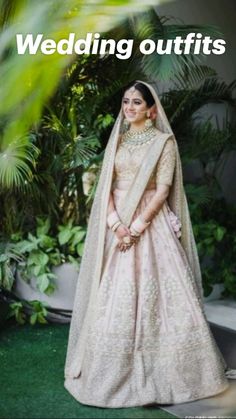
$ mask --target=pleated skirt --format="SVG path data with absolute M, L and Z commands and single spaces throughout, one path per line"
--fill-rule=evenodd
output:
M 77 379 L 66 378 L 65 388 L 81 403 L 94 406 L 115 408 L 140 406 L 151 403 L 162 404 L 173 404 L 187 402 L 212 396 L 224 391 L 230 386 L 225 374 L 226 364 L 210 330 L 203 308 L 198 299 L 195 281 L 184 251 L 174 231 L 169 218 L 167 201 L 141 236 L 137 244 L 125 252 L 121 252 L 117 246 L 110 252 L 108 236 L 112 233 L 107 229 L 104 253 L 104 262 L 94 312 L 94 320 L 89 329 L 81 373 Z M 155 193 L 155 189 L 145 191 L 133 216 L 133 220 L 142 212 Z M 126 191 L 115 189 L 113 193 L 114 200 L 118 213 L 121 201 Z

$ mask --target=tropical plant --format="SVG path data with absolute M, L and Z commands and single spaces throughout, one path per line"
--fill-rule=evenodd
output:
M 83 38 L 87 32 L 104 32 L 123 20 L 127 12 L 135 12 L 138 8 L 141 12 L 155 2 L 150 0 L 144 3 L 139 0 L 119 0 L 115 3 L 108 0 L 95 0 L 91 4 L 83 0 L 69 0 L 59 3 L 55 0 L 38 2 L 30 0 L 17 0 L 11 1 L 1 0 L 1 18 L 0 22 L 1 28 L 1 53 L 3 59 L 0 72 L 1 80 L 1 94 L 0 119 L 4 118 L 4 127 L 1 144 L 4 151 L 12 141 L 23 136 L 33 124 L 39 120 L 44 104 L 55 90 L 58 82 L 69 62 L 67 55 L 57 53 L 50 55 L 46 55 L 39 52 L 32 56 L 30 54 L 18 55 L 16 44 L 16 34 L 32 34 L 43 33 L 45 38 L 52 38 L 57 42 L 61 39 L 67 39 L 70 33 L 76 33 L 78 39 Z M 13 86 L 17 87 L 17 94 L 9 94 Z
M 109 1 L 94 2 L 92 9 L 86 3 L 86 19 L 82 19 L 83 24 L 81 28 L 81 17 L 83 18 L 84 2 L 70 0 L 65 5 L 61 3 L 59 8 L 54 1 L 39 4 L 28 2 L 3 3 L 4 9 L 2 25 L 7 32 L 8 36 L 4 38 L 4 47 L 10 49 L 11 53 L 6 54 L 1 73 L 2 89 L 1 98 L 4 105 L 0 110 L 0 117 L 2 121 L 2 140 L 0 154 L 0 161 L 4 161 L 4 156 L 14 154 L 14 158 L 9 167 L 6 162 L 0 169 L 0 183 L 3 187 L 10 186 L 18 188 L 26 185 L 32 188 L 29 184 L 29 178 L 32 182 L 32 170 L 31 165 L 36 165 L 37 159 L 32 149 L 31 162 L 27 168 L 27 150 L 34 146 L 31 138 L 25 134 L 32 128 L 37 131 L 37 126 L 45 104 L 56 90 L 56 84 L 62 75 L 62 68 L 67 68 L 69 77 L 63 80 L 61 87 L 62 94 L 67 94 L 73 82 L 73 90 L 80 103 L 79 123 L 80 127 L 78 134 L 76 112 L 73 103 L 64 105 L 64 98 L 57 98 L 57 110 L 62 106 L 62 113 L 58 114 L 54 108 L 51 114 L 50 125 L 68 145 L 67 151 L 79 151 L 78 147 L 87 151 L 86 146 L 93 146 L 91 135 L 91 121 L 93 117 L 91 110 L 104 109 L 100 106 L 112 96 L 116 97 L 111 107 L 111 113 L 117 110 L 120 96 L 116 94 L 120 87 L 132 78 L 142 77 L 152 79 L 174 78 L 178 76 L 186 79 L 186 75 L 193 74 L 193 70 L 196 64 L 196 57 L 191 50 L 189 55 L 163 55 L 153 54 L 149 56 L 143 56 L 139 50 L 139 43 L 147 37 L 156 41 L 160 38 L 165 39 L 177 36 L 186 36 L 188 32 L 200 32 L 214 37 L 220 34 L 215 27 L 205 26 L 195 26 L 175 24 L 170 23 L 167 18 L 160 18 L 153 9 L 145 13 L 133 14 L 130 18 L 125 20 L 122 14 L 129 8 L 130 13 L 137 2 L 140 12 L 146 7 L 153 2 L 145 2 L 145 6 L 137 1 L 117 2 L 116 7 L 109 5 Z M 83 57 L 68 67 L 68 58 L 64 55 L 56 54 L 54 57 L 37 53 L 32 61 L 29 56 L 18 56 L 12 44 L 15 33 L 15 23 L 17 23 L 17 33 L 22 26 L 22 33 L 34 33 L 35 19 L 24 19 L 24 16 L 36 16 L 37 25 L 42 33 L 48 34 L 56 40 L 63 35 L 65 39 L 74 28 L 79 36 L 76 26 L 78 22 L 81 31 L 89 26 L 91 16 L 99 10 L 103 4 L 103 13 L 106 14 L 106 7 L 110 6 L 109 10 L 110 16 L 109 23 L 104 24 L 103 35 L 111 37 L 118 41 L 121 38 L 134 38 L 133 56 L 128 60 L 121 60 L 113 55 Z M 22 75 L 22 79 L 16 95 L 9 95 L 10 88 Z M 33 188 L 37 189 L 39 182 L 44 180 L 35 172 Z M 26 138 L 19 152 L 14 145 L 19 138 Z M 107 124 L 112 117 L 108 111 L 107 118 L 102 114 L 102 125 Z M 60 120 L 67 106 L 68 113 L 66 125 Z M 84 95 L 84 85 L 90 93 L 90 107 L 88 95 Z M 80 141 L 81 130 L 86 139 Z M 97 31 L 95 20 L 92 19 L 95 31 Z M 114 29 L 110 29 L 112 25 L 118 22 Z M 50 177 L 50 173 L 46 173 L 45 178 Z M 74 161 L 78 168 L 78 159 Z M 24 25 L 27 21 L 27 31 Z M 23 179 L 22 173 L 26 174 Z
M 80 260 L 83 252 L 83 242 L 86 232 L 81 226 L 73 226 L 73 223 L 71 219 L 66 225 L 58 225 L 58 232 L 52 236 L 50 234 L 50 226 L 51 228 L 49 217 L 45 221 L 37 217 L 37 225 L 35 234 L 28 233 L 27 239 L 23 239 L 15 244 L 16 251 L 24 256 L 24 260 L 19 262 L 17 268 L 24 280 L 30 281 L 32 277 L 36 277 L 36 284 L 40 292 L 50 295 L 52 294 L 56 287 L 56 276 L 52 271 L 53 266 L 57 266 L 63 263 L 68 262 L 73 263 L 78 269 Z
M 200 33 L 204 36 L 209 36 L 213 39 L 223 35 L 216 26 L 210 25 L 189 25 L 177 22 L 177 20 L 167 16 L 159 16 L 153 7 L 141 13 L 133 14 L 129 19 L 125 20 L 109 31 L 109 37 L 116 39 L 134 39 L 133 50 L 133 60 L 128 61 L 128 65 L 123 73 L 127 77 L 131 69 L 131 74 L 130 79 L 135 79 L 134 75 L 135 67 L 140 69 L 147 79 L 152 80 L 175 80 L 178 76 L 183 80 L 190 77 L 196 66 L 205 61 L 205 57 L 201 50 L 197 56 L 194 52 L 194 45 L 190 49 L 189 54 L 157 54 L 155 50 L 152 54 L 145 55 L 141 54 L 139 46 L 142 41 L 147 39 L 152 41 L 156 44 L 158 40 L 164 40 L 164 47 L 167 40 L 172 40 L 179 36 L 184 40 L 189 33 Z M 120 60 L 116 59 L 116 65 L 120 67 L 122 65 Z M 107 56 L 106 58 L 109 62 L 111 58 Z
M 236 298 L 236 265 L 235 260 L 236 251 L 235 226 L 234 222 L 236 214 L 236 207 L 232 205 L 226 205 L 224 198 L 215 198 L 210 200 L 207 205 L 203 203 L 194 207 L 192 205 L 193 202 L 190 198 L 191 212 L 192 216 L 194 233 L 196 238 L 199 255 L 201 262 L 205 295 L 207 296 L 213 291 L 213 285 L 219 283 L 224 284 L 223 296 Z
M 34 2 L 4 2 L 3 35 L 4 64 L 0 71 L 2 83 L 1 87 L 0 126 L 1 137 L 0 162 L 0 187 L 1 229 L 7 237 L 19 230 L 27 243 L 25 254 L 36 252 L 27 269 L 43 275 L 44 289 L 50 291 L 54 279 L 49 277 L 46 260 L 60 257 L 44 246 L 43 242 L 37 234 L 37 218 L 49 217 L 52 223 L 48 243 L 56 249 L 57 225 L 68 225 L 70 219 L 78 226 L 85 229 L 101 166 L 104 150 L 114 118 L 120 106 L 120 88 L 132 79 L 148 79 L 152 81 L 168 78 L 172 83 L 173 88 L 163 94 L 161 99 L 177 138 L 184 165 L 198 159 L 204 175 L 197 185 L 187 185 L 194 223 L 206 228 L 211 239 L 220 245 L 225 241 L 227 233 L 218 241 L 214 235 L 210 234 L 211 228 L 203 225 L 206 219 L 217 229 L 226 229 L 225 220 L 212 219 L 210 211 L 216 203 L 216 197 L 223 196 L 217 181 L 216 170 L 222 154 L 235 148 L 235 127 L 227 115 L 223 128 L 211 119 L 206 121 L 197 114 L 208 103 L 223 103 L 225 107 L 235 109 L 234 89 L 235 82 L 228 85 L 218 79 L 216 74 L 210 67 L 198 65 L 203 60 L 191 53 L 187 56 L 153 54 L 143 57 L 138 48 L 140 41 L 146 37 L 155 40 L 184 36 L 190 32 L 200 32 L 204 35 L 219 36 L 219 31 L 212 27 L 173 24 L 166 18 L 157 16 L 153 10 L 122 20 L 129 7 L 130 13 L 139 2 L 119 2 L 109 10 L 113 18 L 105 24 L 90 19 L 103 6 L 103 14 L 108 12 L 109 1 L 95 2 L 93 6 L 73 0 L 59 5 L 53 1 L 39 4 Z M 120 60 L 114 55 L 97 56 L 93 55 L 80 57 L 72 62 L 68 62 L 68 57 L 58 54 L 53 57 L 36 55 L 32 61 L 29 57 L 17 57 L 13 44 L 15 24 L 21 22 L 22 32 L 33 32 L 31 26 L 39 28 L 41 32 L 56 40 L 73 31 L 82 36 L 88 29 L 103 32 L 102 36 L 117 39 L 134 38 L 133 56 L 128 60 Z M 89 171 L 95 175 L 88 196 L 83 191 L 83 175 Z M 72 254 L 80 249 L 72 240 L 83 231 L 77 229 L 70 237 L 71 245 L 58 243 L 58 248 L 66 245 Z M 212 242 L 206 243 L 207 237 L 198 235 L 203 247 L 212 246 Z M 19 87 L 15 95 L 8 95 L 12 85 Z M 84 6 L 88 17 L 83 19 Z M 34 19 L 29 18 L 33 9 Z M 22 28 L 22 22 L 26 22 L 26 27 Z M 76 30 L 79 25 L 80 33 Z
M 34 234 L 28 232 L 27 239 L 20 234 L 13 234 L 10 242 L 6 245 L 2 242 L 1 245 L 2 251 L 0 259 L 0 286 L 8 291 L 12 290 L 14 284 L 16 268 L 23 279 L 28 282 L 32 277 L 36 278 L 36 284 L 40 292 L 48 294 L 52 294 L 56 287 L 56 275 L 53 273 L 52 268 L 66 262 L 72 263 L 79 269 L 80 260 L 83 252 L 84 239 L 86 234 L 86 230 L 79 226 L 75 226 L 71 220 L 65 225 L 59 225 L 56 233 L 52 232 L 49 218 L 45 219 L 37 218 L 37 226 Z M 5 250 L 2 248 L 5 246 Z
M 17 264 L 23 259 L 22 255 L 18 252 L 15 246 L 15 244 L 3 238 L 1 238 L 0 245 L 0 287 L 1 287 L 7 290 L 11 290 L 14 282 L 14 275 L 16 268 Z
M 10 308 L 10 311 L 8 315 L 8 319 L 14 317 L 17 322 L 18 323 L 22 325 L 26 323 L 26 322 L 29 317 L 29 323 L 33 325 L 36 323 L 45 324 L 49 323 L 48 322 L 46 317 L 48 313 L 47 309 L 44 303 L 39 301 L 29 301 L 23 300 L 21 301 L 16 301 L 12 302 L 9 304 Z
M 171 120 L 173 129 L 177 137 L 184 168 L 192 162 L 197 160 L 202 173 L 195 184 L 184 184 L 187 194 L 202 268 L 205 296 L 209 295 L 215 283 L 223 283 L 225 288 L 223 295 L 236 297 L 235 228 L 233 221 L 235 217 L 235 207 L 227 203 L 220 185 L 219 179 L 224 166 L 223 159 L 227 159 L 227 154 L 236 148 L 236 126 L 230 117 L 230 110 L 235 111 L 236 103 L 234 98 L 235 82 L 227 85 L 214 76 L 198 82 L 196 86 L 191 81 L 191 87 L 187 88 L 188 83 L 180 89 L 180 86 L 164 95 L 162 101 Z M 221 123 L 214 117 L 205 119 L 197 112 L 208 103 L 222 103 L 225 110 L 225 115 Z

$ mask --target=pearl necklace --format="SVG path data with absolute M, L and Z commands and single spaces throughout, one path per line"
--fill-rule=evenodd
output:
M 156 128 L 152 127 L 145 127 L 144 129 L 137 131 L 128 130 L 123 136 L 122 140 L 121 145 L 130 149 L 133 149 L 147 144 L 151 142 L 155 136 L 156 134 Z

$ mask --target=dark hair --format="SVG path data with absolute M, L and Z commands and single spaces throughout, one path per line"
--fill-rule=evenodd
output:
M 133 81 L 126 86 L 123 91 L 123 95 L 124 95 L 126 91 L 133 87 L 140 92 L 143 98 L 147 104 L 148 108 L 149 108 L 155 104 L 155 101 L 150 91 L 147 86 L 142 83 L 135 81 Z

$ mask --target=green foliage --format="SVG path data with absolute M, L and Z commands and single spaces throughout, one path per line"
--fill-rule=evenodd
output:
M 33 231 L 37 217 L 49 216 L 54 222 L 54 229 L 60 223 L 65 224 L 71 217 L 79 225 L 86 226 L 100 171 L 104 149 L 115 117 L 120 106 L 121 88 L 132 79 L 145 79 L 150 78 L 150 66 L 156 68 L 151 79 L 159 79 L 163 76 L 171 77 L 179 83 L 177 91 L 181 90 L 181 82 L 189 86 L 190 91 L 187 95 L 192 101 L 200 95 L 196 90 L 196 83 L 216 75 L 211 68 L 196 65 L 191 55 L 184 60 L 182 56 L 175 56 L 175 62 L 170 61 L 168 57 L 155 54 L 143 57 L 138 51 L 138 46 L 141 40 L 147 37 L 156 40 L 161 36 L 173 38 L 177 35 L 184 36 L 190 31 L 196 31 L 210 35 L 218 35 L 217 30 L 210 27 L 173 24 L 167 19 L 157 16 L 153 10 L 143 13 L 129 15 L 128 19 L 124 20 L 126 7 L 131 11 L 135 11 L 135 1 L 128 1 L 108 6 L 109 2 L 103 1 L 103 15 L 109 9 L 110 20 L 102 27 L 103 36 L 117 40 L 121 38 L 135 38 L 133 54 L 129 60 L 121 60 L 112 55 L 107 55 L 102 58 L 96 55 L 80 56 L 69 64 L 65 56 L 56 55 L 51 63 L 52 57 L 36 54 L 33 61 L 25 56 L 7 55 L 3 65 L 11 64 L 14 59 L 18 65 L 17 73 L 13 69 L 3 75 L 8 79 L 2 83 L 3 95 L 10 82 L 24 72 L 16 95 L 8 95 L 7 105 L 2 110 L 2 146 L 0 150 L 0 160 L 5 161 L 0 167 L 0 185 L 5 192 L 0 194 L 0 205 L 2 209 L 3 231 L 8 236 L 16 231 Z M 58 36 L 67 36 L 71 29 L 76 28 L 76 21 L 81 23 L 84 3 L 70 0 L 66 5 L 55 6 L 55 1 L 37 6 L 38 13 L 34 10 L 35 19 L 21 20 L 20 25 L 27 21 L 27 31 L 36 22 L 42 33 L 49 34 L 57 40 Z M 24 5 L 19 2 L 13 7 L 5 5 L 5 21 L 9 36 L 9 43 L 14 33 L 14 23 L 19 21 L 18 8 L 19 15 L 30 17 L 31 6 L 28 1 Z M 84 192 L 82 177 L 85 171 L 90 171 L 92 167 L 95 178 L 87 197 Z M 92 18 L 101 7 L 101 2 L 95 2 L 92 9 L 86 4 L 87 21 L 82 20 L 86 30 L 90 17 L 95 30 L 97 23 Z M 174 115 L 178 103 L 190 104 L 185 99 L 185 89 L 180 103 L 177 95 L 172 97 L 172 109 L 167 105 L 167 111 Z M 206 101 L 205 86 L 202 92 L 203 99 L 198 108 Z M 11 214 L 7 211 L 6 200 L 12 209 Z M 12 111 L 18 118 L 11 121 Z M 207 90 L 218 88 L 210 85 Z M 78 27 L 75 31 L 79 37 Z M 17 133 L 13 136 L 15 129 Z
M 229 84 L 219 80 L 205 68 L 201 68 L 200 72 L 196 71 L 194 76 L 184 80 L 180 77 L 176 81 L 176 88 L 163 95 L 162 103 L 166 111 L 177 139 L 184 170 L 186 166 L 197 160 L 200 170 L 200 177 L 192 184 L 184 185 L 187 195 L 201 264 L 204 290 L 206 296 L 210 294 L 215 283 L 223 283 L 225 288 L 223 295 L 236 298 L 236 291 L 235 238 L 236 234 L 234 221 L 236 213 L 235 206 L 229 204 L 224 198 L 219 182 L 220 170 L 224 169 L 223 156 L 227 157 L 227 153 L 236 149 L 236 126 L 230 117 L 230 110 L 234 112 L 236 105 L 234 95 L 236 82 Z M 224 105 L 225 115 L 221 125 L 217 119 L 201 117 L 198 112 L 209 103 Z
M 79 269 L 80 260 L 82 256 L 86 230 L 80 226 L 75 226 L 71 220 L 65 225 L 59 225 L 54 237 L 50 234 L 55 234 L 51 230 L 51 223 L 49 218 L 43 219 L 37 217 L 37 226 L 34 234 L 28 232 L 27 239 L 18 234 L 12 235 L 11 241 L 5 251 L 3 249 L 3 243 L 0 243 L 2 246 L 2 252 L 0 260 L 0 286 L 7 290 L 11 290 L 14 282 L 14 272 L 13 267 L 19 271 L 24 280 L 29 281 L 32 277 L 36 277 L 36 284 L 40 292 L 51 295 L 56 287 L 56 275 L 52 272 L 52 268 L 66 262 L 71 262 Z
M 50 268 L 56 256 L 59 264 L 61 261 L 59 250 L 55 248 L 56 244 L 56 240 L 43 233 L 41 234 L 40 229 L 36 232 L 36 236 L 34 236 L 30 233 L 28 233 L 28 238 L 17 243 L 16 242 L 16 247 L 19 253 L 25 256 L 25 260 L 18 265 L 18 269 L 22 272 L 24 279 L 29 280 L 33 276 L 37 278 L 37 285 L 39 290 L 49 295 L 55 290 L 55 286 L 51 280 L 57 277 L 52 273 Z
M 165 42 L 169 39 L 174 39 L 178 36 L 184 38 L 190 33 L 200 33 L 204 36 L 211 36 L 213 39 L 222 35 L 217 27 L 208 25 L 184 25 L 173 22 L 171 18 L 165 16 L 161 17 L 156 14 L 153 9 L 139 15 L 133 17 L 132 25 L 133 35 L 137 40 L 150 39 L 156 42 L 160 39 L 164 39 Z M 167 54 L 159 55 L 154 53 L 140 58 L 142 68 L 147 77 L 147 78 L 163 80 L 174 79 L 179 76 L 186 79 L 188 75 L 191 75 L 192 71 L 204 58 L 204 54 L 194 55 L 191 47 L 189 55 Z
M 3 58 L 0 71 L 1 85 L 0 93 L 1 97 L 0 110 L 0 119 L 4 118 L 5 124 L 1 140 L 2 151 L 6 151 L 8 146 L 12 141 L 25 135 L 32 125 L 39 121 L 44 104 L 52 95 L 64 70 L 68 65 L 68 56 L 62 54 L 45 55 L 40 52 L 36 53 L 33 58 L 29 55 L 18 55 L 15 43 L 15 37 L 17 33 L 30 33 L 34 34 L 43 33 L 46 38 L 52 38 L 57 42 L 61 39 L 68 37 L 69 33 L 75 33 L 79 37 L 83 38 L 87 32 L 103 32 L 120 23 L 124 18 L 127 12 L 135 12 L 138 3 L 139 10 L 143 10 L 155 2 L 150 0 L 143 3 L 137 0 L 120 0 L 115 3 L 108 0 L 95 0 L 91 3 L 81 0 L 68 0 L 64 2 L 59 2 L 55 0 L 38 2 L 26 0 L 16 0 L 12 2 L 1 0 L 1 33 L 0 40 Z M 9 94 L 14 86 L 15 88 L 14 94 Z
M 185 191 L 188 197 L 188 200 L 191 204 L 192 212 L 198 209 L 200 205 L 204 205 L 208 204 L 211 200 L 213 196 L 213 195 L 210 191 L 207 185 L 200 185 L 186 184 L 185 187 Z
M 3 225 L 5 234 L 9 235 L 18 230 L 31 230 L 35 228 L 35 219 L 47 215 L 54 221 L 54 229 L 59 222 L 65 223 L 72 217 L 78 225 L 86 225 L 93 195 L 88 199 L 84 192 L 82 176 L 85 171 L 90 170 L 90 166 L 96 167 L 95 176 L 99 173 L 103 155 L 98 154 L 98 150 L 101 146 L 100 138 L 109 130 L 114 119 L 109 106 L 104 107 L 101 100 L 97 104 L 98 85 L 78 84 L 81 88 L 68 89 L 67 96 L 63 101 L 60 88 L 50 106 L 45 107 L 45 113 L 40 124 L 31 136 L 32 143 L 40 152 L 37 158 L 37 163 L 32 161 L 32 181 L 24 180 L 20 187 L 7 189 L 3 196 L 0 192 L 0 202 L 2 199 Z M 6 194 L 8 202 L 12 208 L 11 216 L 5 206 Z M 62 83 L 68 80 L 66 75 Z M 100 113 L 103 106 L 105 113 Z
M 26 320 L 26 315 L 24 311 L 24 309 L 23 302 L 15 302 L 10 304 L 10 309 L 9 318 L 14 316 L 17 322 L 22 325 L 25 324 Z
M 202 273 L 205 296 L 207 296 L 212 292 L 214 283 L 224 283 L 224 290 L 222 295 L 226 297 L 230 296 L 236 298 L 236 238 L 236 231 L 234 222 L 236 215 L 236 207 L 225 203 L 224 199 L 212 197 L 210 201 L 199 200 L 199 196 L 196 201 L 195 200 L 196 193 L 188 196 L 193 224 L 193 229 L 197 244 L 198 252 L 202 269 Z M 200 188 L 196 188 L 198 192 Z
M 189 84 L 187 78 L 185 85 L 178 83 L 176 84 L 176 88 L 162 95 L 162 103 L 172 125 L 177 131 L 179 137 L 184 137 L 183 139 L 189 142 L 196 129 L 196 119 L 200 120 L 196 113 L 204 106 L 211 103 L 215 104 L 220 103 L 225 104 L 225 106 L 236 107 L 236 101 L 234 97 L 234 93 L 236 86 L 236 81 L 228 85 L 224 82 L 217 79 L 217 77 L 207 77 L 203 79 L 197 77 L 193 85 L 193 81 Z M 207 125 L 207 121 L 204 122 L 201 117 L 200 127 L 203 122 Z M 227 123 L 229 123 L 229 118 L 226 119 Z M 197 133 L 194 138 L 198 137 Z M 209 123 L 205 129 L 209 127 Z M 207 140 L 205 144 L 209 144 Z M 201 145 L 205 143 L 202 141 Z
M 215 221 L 211 220 L 210 221 L 203 223 L 194 226 L 194 231 L 195 235 L 199 238 L 197 246 L 200 258 L 201 257 L 209 256 L 213 257 L 215 254 L 216 250 L 217 242 L 221 242 L 226 232 L 225 228 L 219 225 L 215 222 Z
M 7 148 L 2 152 L 0 152 L 0 184 L 4 186 L 6 189 L 12 187 L 13 189 L 20 188 L 26 182 L 31 182 L 33 174 L 32 169 L 36 164 L 36 160 L 39 154 L 40 150 L 36 147 L 30 141 L 26 136 L 21 138 L 17 138 L 17 140 L 11 142 Z
M 43 303 L 39 301 L 30 301 L 30 305 L 32 306 L 34 312 L 30 315 L 30 324 L 34 325 L 36 323 L 44 324 L 48 323 L 46 319 L 47 314 L 47 310 L 44 304 L 45 303 Z
M 31 325 L 33 325 L 37 323 L 43 324 L 47 324 L 48 323 L 47 318 L 46 319 L 48 313 L 46 308 L 45 303 L 35 300 L 36 301 L 31 301 L 21 300 L 23 301 L 19 301 L 11 303 L 10 304 L 10 311 L 8 315 L 8 319 L 14 317 L 17 322 L 21 325 L 24 325 L 27 321 L 28 320 Z
M 1 238 L 0 245 L 0 286 L 7 290 L 11 290 L 12 287 L 14 282 L 14 272 L 18 263 L 22 262 L 22 257 L 23 256 L 18 253 L 14 243 L 12 243 L 8 241 L 3 238 Z
M 71 219 L 66 225 L 57 227 L 59 231 L 58 236 L 58 240 L 60 244 L 62 247 L 66 245 L 67 245 L 67 251 L 70 255 L 78 253 L 78 256 L 82 256 L 84 243 L 83 241 L 85 237 L 86 233 L 85 229 L 84 229 L 80 226 L 74 226 L 73 228 L 72 221 Z
M 201 165 L 204 176 L 194 185 L 186 185 L 202 267 L 205 291 L 209 292 L 214 282 L 223 282 L 229 295 L 235 295 L 235 240 L 235 228 L 231 222 L 233 214 L 226 202 L 221 200 L 222 192 L 217 181 L 216 172 L 223 153 L 235 149 L 236 129 L 227 113 L 222 127 L 211 118 L 204 120 L 197 114 L 207 103 L 224 104 L 225 108 L 235 110 L 235 82 L 228 85 L 217 78 L 215 71 L 203 64 L 203 57 L 175 55 L 158 55 L 142 56 L 138 50 L 139 42 L 145 38 L 156 40 L 184 36 L 190 32 L 197 32 L 214 37 L 221 35 L 216 27 L 174 24 L 167 18 L 158 16 L 153 11 L 132 15 L 140 1 L 119 1 L 114 4 L 109 1 L 96 1 L 90 4 L 83 1 L 70 0 L 59 3 L 54 1 L 37 3 L 17 1 L 4 3 L 1 18 L 2 33 L 0 37 L 3 53 L 1 70 L 0 141 L 0 199 L 1 229 L 7 239 L 2 240 L 2 244 L 8 241 L 13 248 L 7 247 L 1 251 L 0 268 L 0 283 L 7 289 L 11 289 L 14 279 L 14 267 L 19 266 L 27 279 L 36 275 L 38 287 L 49 295 L 55 287 L 55 278 L 50 269 L 67 260 L 78 265 L 82 255 L 87 222 L 101 168 L 104 151 L 111 128 L 120 106 L 121 88 L 133 79 L 153 81 L 164 79 L 171 80 L 174 88 L 162 95 L 161 99 L 177 139 L 183 165 L 197 159 Z M 103 32 L 104 37 L 118 40 L 122 38 L 134 38 L 133 56 L 128 60 L 120 60 L 114 56 L 81 56 L 70 63 L 65 55 L 46 56 L 37 53 L 33 60 L 28 56 L 17 56 L 14 41 L 16 27 L 18 32 L 34 33 L 39 27 L 41 33 L 56 40 L 73 32 L 82 37 L 87 32 Z M 88 195 L 84 191 L 83 176 L 85 172 L 94 175 Z M 38 307 L 31 322 L 43 320 L 45 313 Z M 23 309 L 19 304 L 14 307 L 17 318 L 24 322 Z M 214 210 L 218 207 L 222 209 L 222 215 Z M 130 18 L 123 20 L 128 9 Z M 143 11 L 149 2 L 143 2 Z M 9 94 L 16 85 L 15 94 Z M 87 19 L 83 19 L 85 7 Z M 100 19 L 94 19 L 97 13 Z

